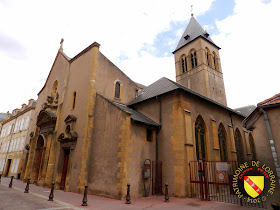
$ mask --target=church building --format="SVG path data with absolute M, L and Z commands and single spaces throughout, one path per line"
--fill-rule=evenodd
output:
M 163 77 L 146 87 L 133 81 L 111 62 L 106 56 L 101 53 L 99 44 L 95 42 L 71 59 L 63 51 L 63 40 L 45 84 L 38 94 L 38 98 L 36 108 L 32 114 L 31 124 L 29 130 L 29 154 L 24 176 L 25 181 L 30 177 L 32 183 L 48 187 L 55 181 L 55 189 L 82 193 L 86 183 L 89 193 L 124 200 L 128 183 L 131 187 L 131 197 L 143 197 L 148 188 L 149 194 L 159 194 L 163 192 L 164 183 L 169 183 L 169 194 L 178 197 L 190 197 L 193 190 L 190 178 L 190 161 L 235 161 L 242 162 L 256 158 L 254 147 L 254 138 L 251 132 L 242 126 L 242 121 L 246 118 L 241 113 L 227 107 L 227 103 L 220 57 L 219 48 L 192 15 L 189 23 L 174 52 L 176 76 L 176 82 Z

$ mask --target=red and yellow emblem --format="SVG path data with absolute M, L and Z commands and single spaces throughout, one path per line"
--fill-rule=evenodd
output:
M 264 176 L 244 176 L 244 188 L 248 195 L 249 195 L 253 198 L 255 198 L 261 194 L 264 188 Z

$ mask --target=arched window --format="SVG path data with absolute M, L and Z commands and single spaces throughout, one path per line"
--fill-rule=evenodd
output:
M 197 65 L 197 59 L 196 52 L 194 52 L 194 56 L 195 68 Z
M 218 136 L 220 151 L 220 160 L 223 161 L 227 161 L 227 150 L 226 137 L 226 133 L 223 125 L 221 123 L 218 128 Z
M 193 68 L 197 66 L 197 58 L 196 51 L 192 51 L 190 54 L 191 60 L 191 67 Z
M 182 72 L 182 73 L 187 72 L 187 57 L 186 56 L 182 56 L 181 60 Z
M 193 69 L 194 67 L 194 57 L 192 53 L 191 54 L 191 65 Z
M 256 160 L 256 154 L 254 140 L 252 135 L 250 132 L 249 137 L 249 143 L 252 156 L 252 160 Z
M 58 86 L 58 81 L 56 80 L 53 85 L 52 88 L 51 92 L 51 96 L 54 97 L 56 95 Z
M 73 92 L 72 101 L 72 109 L 75 109 L 76 97 L 76 91 Z
M 203 159 L 204 160 L 206 159 L 206 155 L 205 140 L 205 124 L 201 116 L 199 115 L 196 120 L 195 125 L 195 134 L 196 146 L 196 150 L 197 160 Z
M 115 85 L 115 98 L 118 98 L 119 100 L 120 96 L 120 85 L 121 87 L 120 82 L 116 82 Z
M 213 53 L 213 61 L 214 69 L 218 70 L 218 57 L 214 51 Z
M 207 65 L 210 66 L 210 51 L 206 46 L 206 53 Z
M 244 163 L 243 150 L 242 140 L 240 132 L 237 128 L 234 135 L 234 137 L 236 150 L 237 152 L 237 161 L 240 163 Z

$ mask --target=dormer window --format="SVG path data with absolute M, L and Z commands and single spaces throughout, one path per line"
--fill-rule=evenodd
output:
M 207 39 L 209 37 L 209 33 L 205 30 L 204 35 Z
M 188 33 L 184 38 L 186 39 L 184 40 L 188 40 L 190 37 Z

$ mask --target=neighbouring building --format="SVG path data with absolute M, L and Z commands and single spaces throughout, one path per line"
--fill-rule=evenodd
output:
M 144 182 L 152 184 L 151 193 L 155 194 L 162 193 L 163 183 L 169 183 L 169 193 L 174 196 L 183 197 L 190 196 L 193 190 L 190 181 L 190 162 L 199 160 L 216 161 L 237 161 L 242 162 L 253 159 L 256 155 L 253 150 L 254 145 L 249 144 L 249 139 L 254 138 L 252 132 L 241 126 L 245 116 L 227 106 L 219 48 L 211 39 L 209 35 L 192 16 L 189 23 L 174 52 L 176 75 L 176 83 L 164 77 L 145 87 L 131 80 L 107 58 L 100 51 L 100 45 L 95 42 L 71 59 L 63 51 L 63 40 L 45 84 L 38 94 L 36 109 L 32 114 L 32 120 L 29 128 L 30 140 L 29 154 L 24 176 L 25 181 L 30 176 L 31 181 L 43 186 L 49 186 L 55 181 L 55 188 L 67 191 L 82 192 L 86 183 L 89 193 L 120 199 L 125 199 L 127 183 L 131 184 L 131 197 L 142 197 L 144 193 Z M 144 166 L 144 161 L 148 159 L 152 162 L 151 176 Z M 149 179 L 142 179 L 145 175 Z
M 280 114 L 280 93 L 259 103 L 252 113 L 244 120 L 244 127 L 253 132 L 254 138 L 249 136 L 249 144 L 251 144 L 254 151 L 258 156 L 258 160 L 260 160 L 272 169 L 275 175 L 276 185 L 276 190 L 274 203 L 277 197 L 280 204 L 280 201 L 280 154 L 280 134 L 279 130 Z M 253 143 L 255 140 L 256 144 Z
M 7 113 L 7 118 L 2 123 L 2 128 L 0 136 L 0 174 L 7 176 L 12 176 L 19 177 L 22 172 L 22 168 L 24 168 L 24 164 L 26 164 L 26 159 L 27 151 L 25 146 L 29 143 L 29 138 L 26 138 L 32 112 L 35 108 L 36 101 L 30 99 L 28 104 L 23 104 L 21 109 L 14 109 L 12 113 Z

